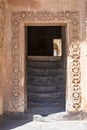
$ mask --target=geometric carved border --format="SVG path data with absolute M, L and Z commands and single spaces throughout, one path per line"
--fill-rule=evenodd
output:
M 54 22 L 61 23 L 61 21 L 68 21 L 70 25 L 70 36 L 71 42 L 69 46 L 70 46 L 70 52 L 69 54 L 72 58 L 72 65 L 71 76 L 72 74 L 71 82 L 71 86 L 70 86 L 72 89 L 71 93 L 72 103 L 72 107 L 76 110 L 78 110 L 81 106 L 81 93 L 80 78 L 81 74 L 80 65 L 80 29 L 80 25 L 79 12 L 77 11 L 67 11 L 49 12 L 45 11 L 35 12 L 22 11 L 18 12 L 12 12 L 11 14 L 12 36 L 12 49 L 11 47 L 12 53 L 12 99 L 13 107 L 14 109 L 18 109 L 22 107 L 23 104 L 22 99 L 23 88 L 21 88 L 21 67 L 21 56 L 20 49 L 21 51 L 20 34 L 20 26 L 22 23 L 26 23 L 28 20 L 28 23 L 33 23 L 40 22 L 38 23 L 44 22 L 49 23 Z

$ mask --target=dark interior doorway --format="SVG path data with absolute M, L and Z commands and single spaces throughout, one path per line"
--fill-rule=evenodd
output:
M 27 75 L 26 73 L 27 81 L 27 103 L 29 112 L 33 114 L 37 114 L 46 115 L 63 111 L 65 111 L 66 105 L 66 43 L 66 28 L 61 26 L 27 26 L 26 29 L 26 34 L 27 52 L 27 65 L 26 69 Z M 61 51 L 62 51 L 61 55 L 58 55 L 56 60 L 55 61 L 54 50 L 55 48 L 53 43 L 55 39 L 61 39 L 62 42 L 61 47 L 58 43 L 58 48 L 62 48 Z M 49 60 L 44 60 L 43 56 L 44 57 L 51 57 L 51 59 Z M 34 60 L 30 59 L 31 56 L 34 57 Z M 36 60 L 36 57 L 39 56 L 38 60 Z
M 53 56 L 53 40 L 56 39 L 61 39 L 62 35 L 61 37 L 62 33 L 61 35 L 61 26 L 29 26 L 27 27 L 28 31 L 28 38 L 27 36 L 28 40 L 28 55 L 35 56 Z

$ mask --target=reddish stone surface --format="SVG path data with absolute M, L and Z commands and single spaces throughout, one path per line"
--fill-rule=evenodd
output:
M 17 0 L 19 1 L 13 0 L 8 0 L 8 3 L 11 5 L 20 7 L 24 7 L 28 8 L 35 9 L 39 8 L 40 4 L 41 3 L 37 0 Z
M 87 16 L 85 14 L 85 8 L 87 8 L 83 0 L 30 0 L 8 0 L 8 1 L 8 4 L 3 6 L 1 2 L 1 4 L 0 8 L 1 8 L 0 15 L 5 10 L 5 14 L 1 15 L 0 16 L 0 30 L 1 36 L 0 34 L 1 39 L 5 39 L 0 43 L 2 44 L 3 42 L 3 50 L 0 51 L 1 54 L 0 59 L 3 64 L 0 67 L 1 68 L 0 72 L 4 71 L 2 72 L 4 73 L 0 73 L 1 80 L 0 81 L 0 113 L 1 115 L 4 111 L 7 112 L 14 112 L 12 111 L 18 112 L 22 112 L 24 111 L 27 104 L 26 98 L 27 92 L 24 92 L 26 86 L 25 83 L 25 69 L 24 71 L 25 66 L 24 59 L 25 59 L 24 54 L 25 45 L 24 38 L 24 27 L 21 27 L 25 24 L 29 24 L 30 20 L 32 25 L 55 25 L 60 25 L 65 26 L 66 22 L 67 24 L 67 29 L 66 34 L 67 44 L 66 42 L 67 48 L 67 77 L 66 102 L 66 108 L 71 111 L 75 111 L 72 108 L 72 100 L 77 101 L 75 100 L 76 96 L 79 100 L 80 99 L 79 97 L 81 97 L 80 104 L 81 106 L 80 110 L 82 110 L 87 111 L 87 75 L 86 71 L 87 61 L 87 28 L 86 30 L 87 24 L 86 20 Z M 71 45 L 71 41 L 77 40 L 77 35 L 80 40 L 80 46 L 78 47 L 79 51 L 76 50 L 78 46 L 72 46 Z M 78 82 L 75 80 L 79 78 L 81 83 L 80 85 L 80 89 L 75 88 L 76 84 L 80 84 L 79 83 L 79 79 Z M 75 14 L 74 16 L 73 10 L 74 12 L 78 11 L 79 13 L 80 18 L 77 18 Z M 78 59 L 77 54 L 80 54 L 81 59 L 75 60 L 76 56 Z M 80 95 L 80 91 L 77 96 L 75 92 L 76 90 L 81 91 L 81 96 Z M 82 70 L 80 71 L 82 72 L 77 74 L 76 67 L 78 67 L 78 70 Z M 4 21 L 2 16 L 6 16 Z M 76 62 L 80 63 L 80 67 Z M 7 0 L 0 0 L 1 1 L 3 2 Z M 2 7 L 6 7 L 6 10 L 4 9 Z M 78 36 L 79 32 L 81 34 Z M 73 61 L 72 56 L 74 57 Z M 74 92 L 74 96 L 73 95 L 73 90 Z M 75 51 L 76 53 L 75 55 L 74 56 Z M 74 64 L 74 68 L 73 70 L 73 66 Z M 76 89 L 72 89 L 72 87 L 74 88 Z M 4 104 L 4 108 L 3 106 L 2 104 Z M 4 36 L 4 38 L 1 37 Z M 76 86 L 79 87 L 79 85 Z M 71 16 L 70 14 L 71 11 Z M 86 42 L 85 40 L 86 37 Z M 16 45 L 13 44 L 15 43 Z M 3 93 L 2 91 L 3 88 Z M 72 54 L 73 51 L 73 55 Z
M 79 2 L 79 0 L 75 1 L 77 0 L 72 0 L 72 2 L 69 0 L 8 0 L 8 4 L 14 7 L 15 9 L 15 7 L 18 8 L 33 9 L 35 10 L 36 9 L 53 10 L 57 10 L 55 9 L 59 10 L 63 9 L 64 10 L 68 9 L 66 10 L 70 9 L 68 10 L 73 9 L 74 9 L 74 10 L 79 8 L 78 4 Z

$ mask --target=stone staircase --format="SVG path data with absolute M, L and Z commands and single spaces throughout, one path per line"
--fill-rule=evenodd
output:
M 65 109 L 65 71 L 63 67 L 63 63 L 58 61 L 29 61 L 28 59 L 27 66 L 27 75 L 28 97 L 28 108 L 32 109 L 30 108 L 36 107 L 37 109 L 37 111 L 41 111 L 41 114 L 48 114 L 56 112 L 64 111 Z M 44 109 L 44 113 L 43 111 Z

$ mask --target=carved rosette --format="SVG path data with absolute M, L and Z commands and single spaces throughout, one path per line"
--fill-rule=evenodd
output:
M 72 106 L 75 110 L 78 110 L 80 108 L 81 104 L 81 95 L 80 78 L 81 73 L 80 66 L 80 45 L 79 41 L 80 41 L 79 35 L 80 31 L 80 25 L 79 12 L 77 11 L 68 11 L 50 12 L 43 11 L 41 12 L 27 12 L 24 11 L 20 12 L 12 12 L 11 16 L 12 18 L 12 54 L 12 99 L 13 107 L 16 109 L 21 108 L 22 104 L 21 101 L 22 93 L 20 92 L 24 92 L 21 90 L 25 88 L 21 88 L 21 67 L 21 58 L 20 49 L 21 45 L 20 40 L 20 30 L 21 26 L 19 26 L 23 23 L 43 23 L 61 23 L 61 21 L 68 21 L 68 22 L 70 25 L 70 32 L 71 40 L 70 47 L 71 45 L 70 51 L 70 55 L 72 58 L 72 67 L 71 74 L 72 76 L 71 81 L 71 85 L 72 91 L 71 89 Z
M 12 17 L 12 35 L 13 33 L 12 38 L 12 44 L 11 48 L 12 56 L 12 103 L 14 108 L 16 109 L 20 108 L 20 105 L 21 101 L 20 103 L 21 97 L 21 88 L 20 84 L 21 86 L 20 82 L 21 78 L 20 72 L 21 70 L 21 66 L 20 57 L 21 59 L 20 52 L 20 23 L 18 17 L 17 19 L 17 15 L 16 14 L 16 18 L 14 14 L 13 15 L 15 17 Z
M 74 107 L 77 111 L 81 106 L 81 86 L 80 88 L 81 77 L 80 62 L 80 29 L 79 14 L 78 16 L 73 18 L 72 23 L 72 29 L 73 27 L 72 32 L 72 39 L 71 50 L 70 50 L 73 61 L 72 62 L 72 95 L 73 109 Z

